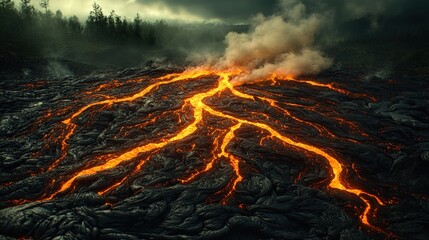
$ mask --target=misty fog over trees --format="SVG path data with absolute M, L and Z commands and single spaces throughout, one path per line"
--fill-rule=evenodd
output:
M 162 20 L 148 22 L 139 13 L 131 19 L 117 15 L 114 10 L 109 13 L 103 12 L 102 6 L 94 2 L 93 7 L 86 19 L 80 19 L 76 16 L 64 16 L 60 10 L 54 11 L 50 9 L 49 0 L 38 1 L 42 10 L 37 10 L 30 0 L 20 0 L 19 4 L 15 4 L 13 0 L 0 0 L 0 32 L 3 37 L 0 38 L 0 49 L 2 54 L 11 56 L 52 57 L 65 58 L 93 64 L 98 62 L 115 65 L 123 63 L 127 65 L 137 64 L 145 60 L 144 55 L 150 52 L 151 56 L 157 55 L 154 50 L 163 50 L 162 56 L 173 58 L 184 59 L 187 54 L 194 49 L 212 51 L 222 49 L 224 37 L 229 31 L 246 31 L 246 26 L 207 23 L 201 24 L 168 24 Z
M 102 6 L 94 2 L 92 8 L 85 20 L 76 16 L 64 16 L 60 10 L 51 9 L 49 0 L 20 0 L 16 3 L 12 0 L 0 0 L 0 64 L 2 69 L 23 69 L 18 64 L 29 59 L 61 59 L 103 68 L 139 66 L 151 61 L 165 61 L 183 66 L 204 61 L 209 56 L 221 55 L 225 49 L 225 37 L 228 32 L 246 32 L 251 28 L 250 24 L 246 25 L 207 22 L 195 23 L 156 21 L 146 19 L 144 14 L 137 14 L 133 17 L 118 15 L 115 11 L 104 12 Z M 371 15 L 345 22 L 337 23 L 322 32 L 317 41 L 319 47 L 341 67 L 348 66 L 355 68 L 377 68 L 386 67 L 391 69 L 412 68 L 428 71 L 429 61 L 429 47 L 427 41 L 429 30 L 425 20 L 415 16 L 404 15 L 392 18 L 380 19 L 380 23 L 375 29 Z

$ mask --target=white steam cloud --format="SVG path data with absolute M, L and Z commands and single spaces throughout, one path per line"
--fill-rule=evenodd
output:
M 226 37 L 227 47 L 224 54 L 221 67 L 226 68 L 237 67 L 242 69 L 244 73 L 233 80 L 234 84 L 241 84 L 263 80 L 270 77 L 274 74 L 278 76 L 294 76 L 312 74 L 316 74 L 326 69 L 331 66 L 332 61 L 324 56 L 320 51 L 316 50 L 313 46 L 316 34 L 323 18 L 317 15 L 306 16 L 306 10 L 304 5 L 293 0 L 289 0 L 280 2 L 284 13 L 274 16 L 266 17 L 259 15 L 253 19 L 252 30 L 248 33 L 240 33 L 231 32 Z

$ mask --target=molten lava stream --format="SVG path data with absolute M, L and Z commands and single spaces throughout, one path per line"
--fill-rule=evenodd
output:
M 358 143 L 358 140 L 342 137 L 341 137 L 331 131 L 326 127 L 320 124 L 311 122 L 312 121 L 302 119 L 294 115 L 288 110 L 280 106 L 279 102 L 276 100 L 265 96 L 273 94 L 272 92 L 268 92 L 257 90 L 259 92 L 263 94 L 256 97 L 270 104 L 271 107 L 281 112 L 286 116 L 291 119 L 302 124 L 307 125 L 317 130 L 320 135 L 333 139 L 339 139 L 347 141 L 354 143 Z M 303 109 L 307 111 L 319 114 L 320 116 L 330 120 L 335 120 L 337 125 L 343 125 L 347 127 L 351 132 L 356 133 L 365 138 L 369 138 L 371 137 L 356 124 L 352 122 L 342 118 L 336 116 L 332 116 L 331 112 L 336 110 L 330 108 L 328 112 L 331 114 L 326 114 L 322 113 L 314 106 L 310 106 L 299 104 L 286 102 L 282 102 L 281 105 L 285 105 L 289 107 L 297 108 L 301 110 Z M 307 80 L 302 83 L 310 84 L 307 82 L 313 82 L 309 85 L 316 86 L 331 89 L 331 84 L 313 84 L 316 82 Z M 338 88 L 334 88 L 334 91 L 341 93 L 348 91 Z M 298 80 L 292 80 L 294 81 L 301 82 Z M 276 82 L 276 80 L 271 80 Z
M 156 80 L 160 81 L 150 85 L 137 93 L 133 95 L 120 98 L 113 98 L 91 103 L 81 108 L 77 111 L 73 113 L 70 117 L 61 122 L 65 125 L 65 129 L 61 142 L 61 152 L 60 157 L 55 160 L 49 167 L 48 170 L 51 171 L 67 156 L 68 146 L 67 142 L 74 133 L 76 126 L 72 121 L 86 111 L 91 108 L 95 106 L 117 104 L 115 103 L 131 102 L 136 100 L 145 96 L 154 89 L 160 86 L 180 81 L 191 79 L 196 79 L 200 77 L 209 75 L 211 72 L 207 70 L 201 69 L 191 69 L 181 74 L 170 74 L 161 77 Z
M 96 174 L 116 167 L 120 164 L 133 160 L 143 153 L 149 154 L 149 157 L 141 161 L 129 176 L 136 173 L 150 158 L 155 152 L 170 144 L 174 144 L 194 134 L 200 125 L 205 124 L 202 120 L 205 113 L 230 120 L 236 124 L 226 130 L 226 134 L 222 137 L 216 137 L 212 151 L 214 157 L 208 161 L 205 168 L 182 181 L 182 183 L 187 183 L 193 180 L 199 175 L 211 171 L 215 159 L 227 159 L 236 176 L 229 185 L 230 189 L 226 195 L 225 200 L 232 195 L 243 178 L 240 171 L 241 160 L 227 151 L 226 147 L 235 137 L 235 132 L 244 125 L 252 126 L 260 129 L 266 133 L 267 137 L 276 138 L 286 146 L 290 146 L 326 159 L 332 171 L 332 178 L 328 187 L 353 194 L 361 199 L 366 206 L 360 217 L 363 224 L 372 226 L 368 219 L 368 215 L 373 207 L 367 197 L 374 200 L 380 205 L 384 204 L 379 198 L 360 189 L 351 187 L 346 180 L 340 178 L 343 172 L 343 167 L 339 160 L 322 148 L 291 139 L 268 124 L 241 118 L 214 109 L 205 103 L 204 100 L 226 91 L 241 99 L 249 101 L 255 101 L 254 96 L 238 91 L 230 81 L 232 77 L 240 74 L 241 70 L 225 71 L 218 71 L 198 68 L 178 74 L 172 74 L 159 78 L 157 82 L 150 85 L 134 95 L 120 98 L 113 98 L 89 104 L 81 108 L 62 122 L 66 127 L 61 149 L 63 154 L 67 152 L 68 147 L 67 140 L 73 135 L 77 125 L 73 123 L 73 120 L 92 107 L 100 105 L 110 105 L 125 102 L 131 102 L 144 96 L 159 86 L 185 80 L 194 80 L 204 76 L 214 75 L 219 76 L 218 85 L 204 92 L 197 93 L 185 99 L 183 109 L 187 106 L 191 106 L 193 119 L 188 125 L 169 138 L 143 144 L 132 149 L 118 154 L 108 159 L 102 164 L 87 168 L 74 173 L 60 181 L 60 185 L 55 192 L 39 200 L 51 200 L 59 194 L 67 191 L 73 188 L 76 179 L 83 176 Z M 323 84 L 307 80 L 303 81 L 290 78 L 286 80 L 301 82 L 316 87 L 321 87 L 344 94 L 348 93 L 329 84 Z M 127 176 L 106 189 L 99 191 L 99 194 L 104 194 L 123 183 Z M 285 114 L 296 121 L 315 127 L 312 123 L 300 119 L 283 109 Z M 269 103 L 273 108 L 282 109 L 277 104 L 266 97 L 264 101 Z M 50 170 L 55 168 L 63 158 L 59 158 L 51 165 Z
M 172 142 L 179 141 L 195 132 L 197 129 L 197 125 L 201 122 L 203 114 L 203 108 L 204 104 L 202 102 L 204 98 L 212 96 L 230 86 L 229 81 L 228 83 L 230 73 L 221 73 L 222 79 L 217 87 L 206 92 L 197 94 L 186 100 L 185 102 L 191 104 L 194 110 L 193 117 L 194 115 L 194 121 L 172 138 L 154 143 L 149 143 L 135 148 L 107 161 L 104 164 L 87 169 L 85 169 L 75 174 L 64 183 L 61 186 L 59 190 L 43 200 L 50 200 L 59 193 L 63 192 L 71 187 L 75 179 L 81 176 L 93 174 L 116 167 L 121 163 L 132 159 L 136 157 L 141 153 L 144 153 L 159 149 Z M 180 75 L 167 82 L 156 83 L 146 88 L 142 91 L 125 100 L 132 100 L 144 95 L 156 86 L 161 84 L 165 84 L 187 79 L 194 79 L 206 75 L 211 72 L 205 71 L 200 72 L 191 72 Z M 104 100 L 102 103 L 99 102 L 88 105 L 82 108 L 62 123 L 69 124 L 72 119 L 80 115 L 84 111 L 90 107 L 101 104 L 105 104 Z M 114 102 L 122 102 L 126 99 L 119 99 Z

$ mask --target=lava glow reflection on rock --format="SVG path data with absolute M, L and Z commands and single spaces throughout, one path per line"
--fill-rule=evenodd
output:
M 328 149 L 296 140 L 288 136 L 287 131 L 284 127 L 254 119 L 244 118 L 230 112 L 225 112 L 214 108 L 207 103 L 208 98 L 218 97 L 222 94 L 230 94 L 244 101 L 260 101 L 268 107 L 281 112 L 292 120 L 305 124 L 315 129 L 320 133 L 335 138 L 335 134 L 318 124 L 300 118 L 285 109 L 275 100 L 267 96 L 261 97 L 240 91 L 231 81 L 235 76 L 242 74 L 239 69 L 225 71 L 215 70 L 208 68 L 193 68 L 180 73 L 170 74 L 157 78 L 155 82 L 145 87 L 135 94 L 122 97 L 114 97 L 110 96 L 104 100 L 92 102 L 77 109 L 60 123 L 61 135 L 55 140 L 61 144 L 59 157 L 52 162 L 47 171 L 51 171 L 61 166 L 63 160 L 68 156 L 69 142 L 79 127 L 78 119 L 83 115 L 99 111 L 106 107 L 121 103 L 129 103 L 155 92 L 162 86 L 180 82 L 197 81 L 204 77 L 218 77 L 218 83 L 210 89 L 198 91 L 187 96 L 183 102 L 181 109 L 173 111 L 180 121 L 182 115 L 191 114 L 192 120 L 185 126 L 173 134 L 159 138 L 105 157 L 97 164 L 79 169 L 71 173 L 62 175 L 59 180 L 54 182 L 50 189 L 55 189 L 51 192 L 46 192 L 38 201 L 44 201 L 51 200 L 76 189 L 75 180 L 83 176 L 94 175 L 117 167 L 122 164 L 132 161 L 142 154 L 148 155 L 126 176 L 104 189 L 99 189 L 98 194 L 103 195 L 108 193 L 125 182 L 126 179 L 136 173 L 159 150 L 169 145 L 173 145 L 191 136 L 202 126 L 206 124 L 204 117 L 208 115 L 231 121 L 232 126 L 210 133 L 214 140 L 213 149 L 207 149 L 212 156 L 201 169 L 197 169 L 178 180 L 183 184 L 188 184 L 203 175 L 211 171 L 215 162 L 222 159 L 228 162 L 235 175 L 223 191 L 225 194 L 222 203 L 227 204 L 227 200 L 233 196 L 236 189 L 246 176 L 246 172 L 240 168 L 245 163 L 241 158 L 228 151 L 228 145 L 236 140 L 236 132 L 245 126 L 249 126 L 261 130 L 266 138 L 276 139 L 285 147 L 294 149 L 323 158 L 329 164 L 331 178 L 329 182 L 329 188 L 343 191 L 351 194 L 360 199 L 365 207 L 360 214 L 361 223 L 374 229 L 378 229 L 371 224 L 369 217 L 376 207 L 384 204 L 382 200 L 374 194 L 369 193 L 349 183 L 343 175 L 345 167 L 339 158 Z M 325 88 L 329 91 L 334 91 L 340 94 L 351 95 L 348 91 L 329 84 L 320 83 L 310 80 L 297 80 L 289 76 L 272 76 L 270 80 L 257 82 L 262 85 L 267 82 L 286 81 L 292 81 L 307 87 Z M 19 203 L 30 202 L 33 200 L 20 200 Z M 153 121 L 162 119 L 164 113 Z M 102 86 L 116 88 L 116 84 L 109 86 Z M 301 106 L 295 103 L 294 107 Z

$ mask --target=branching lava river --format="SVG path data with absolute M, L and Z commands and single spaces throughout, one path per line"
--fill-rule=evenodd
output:
M 401 143 L 390 142 L 375 133 L 382 130 L 370 127 L 371 117 L 364 107 L 378 104 L 379 98 L 367 91 L 359 92 L 359 83 L 352 87 L 326 79 L 316 80 L 274 75 L 270 78 L 246 85 L 234 85 L 234 78 L 245 74 L 240 69 L 218 70 L 207 67 L 196 67 L 177 73 L 147 72 L 116 80 L 92 80 L 73 83 L 83 85 L 67 92 L 63 96 L 49 98 L 50 105 L 18 132 L 14 132 L 11 138 L 33 138 L 38 148 L 27 151 L 27 161 L 33 161 L 31 166 L 6 176 L 2 182 L 3 206 L 6 210 L 20 207 L 61 202 L 76 198 L 91 198 L 94 203 L 102 211 L 121 209 L 121 204 L 140 203 L 144 205 L 135 204 L 135 213 L 162 230 L 142 233 L 107 230 L 97 237 L 113 234 L 118 238 L 126 238 L 134 234 L 140 238 L 162 238 L 180 233 L 182 237 L 220 237 L 228 231 L 221 227 L 206 230 L 197 223 L 208 216 L 195 209 L 198 204 L 235 209 L 249 213 L 256 209 L 255 205 L 264 206 L 266 211 L 281 205 L 281 201 L 293 201 L 286 197 L 280 197 L 281 192 L 293 192 L 292 185 L 323 194 L 321 198 L 338 206 L 332 215 L 352 219 L 354 227 L 374 237 L 397 238 L 396 234 L 378 213 L 396 204 L 400 200 L 391 193 L 397 187 L 379 180 L 364 168 L 372 165 L 375 172 L 388 167 L 376 163 L 377 152 L 371 144 L 379 146 L 390 152 L 402 148 Z M 290 231 L 268 231 L 275 226 L 280 226 L 279 222 L 263 223 L 256 219 L 250 226 L 265 228 L 264 236 L 298 239 L 304 236 L 323 236 L 323 234 L 295 235 Z M 179 211 L 170 220 L 168 211 L 173 212 L 176 207 L 167 203 L 180 198 L 189 191 L 184 200 L 191 203 L 187 209 Z M 305 217 L 291 213 L 292 207 L 280 207 L 278 212 L 286 211 L 287 219 L 302 222 Z M 20 236 L 44 238 L 42 233 L 37 230 L 26 232 L 15 230 Z M 228 229 L 252 221 L 237 218 L 229 222 Z M 327 206 L 316 201 L 305 208 L 311 209 L 313 204 L 321 211 Z M 159 226 L 150 215 L 151 208 L 155 215 L 163 219 Z M 181 226 L 162 228 L 167 224 L 190 224 L 182 230 Z M 24 88 L 38 90 L 44 85 L 28 85 Z M 29 189 L 26 194 L 22 194 L 24 184 Z M 111 226 L 106 222 L 95 225 Z M 199 215 L 193 219 L 191 212 Z

